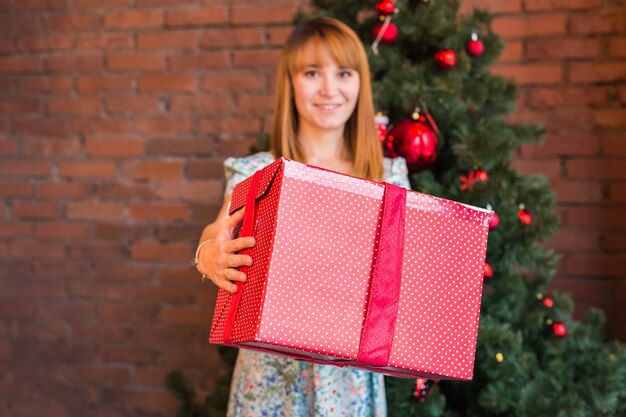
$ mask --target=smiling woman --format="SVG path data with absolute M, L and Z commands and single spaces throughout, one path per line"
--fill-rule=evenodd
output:
M 369 70 L 363 46 L 353 31 L 335 19 L 318 18 L 303 23 L 294 29 L 283 50 L 277 72 L 275 110 L 272 137 L 272 152 L 263 152 L 244 158 L 228 158 L 225 162 L 227 182 L 224 205 L 215 222 L 205 227 L 200 240 L 196 256 L 198 270 L 225 291 L 236 292 L 238 287 L 231 281 L 245 281 L 247 276 L 236 268 L 255 262 L 250 256 L 236 254 L 239 250 L 254 246 L 254 238 L 234 238 L 234 230 L 243 218 L 243 209 L 227 217 L 233 186 L 281 156 L 351 175 L 387 182 L 409 188 L 406 163 L 402 158 L 384 159 L 375 129 Z M 294 416 L 385 417 L 386 409 L 383 375 L 360 370 L 308 363 L 277 355 L 241 350 L 234 371 L 227 415 L 231 417 Z

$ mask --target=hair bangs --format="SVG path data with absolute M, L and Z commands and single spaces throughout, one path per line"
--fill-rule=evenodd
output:
M 360 71 L 360 61 L 354 40 L 331 28 L 320 27 L 317 31 L 305 34 L 296 38 L 291 46 L 292 51 L 289 55 L 289 60 L 288 65 L 290 74 L 294 74 L 301 71 L 307 67 L 313 65 L 321 68 L 328 65 L 327 58 L 329 54 L 331 59 L 338 67 Z M 309 54 L 312 49 L 313 55 Z M 309 61 L 313 58 L 313 62 Z

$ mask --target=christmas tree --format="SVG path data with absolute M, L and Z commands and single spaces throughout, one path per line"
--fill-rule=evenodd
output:
M 488 73 L 503 47 L 501 39 L 490 30 L 491 17 L 487 12 L 477 11 L 460 19 L 456 1 L 382 0 L 378 2 L 363 0 L 311 1 L 317 12 L 296 19 L 322 15 L 335 17 L 352 27 L 361 37 L 369 53 L 376 109 L 382 113 L 377 120 L 382 144 L 387 155 L 406 157 L 411 173 L 411 183 L 414 190 L 481 207 L 491 207 L 497 215 L 491 222 L 474 377 L 471 382 L 439 381 L 386 378 L 389 416 L 626 416 L 626 354 L 622 345 L 607 340 L 602 330 L 603 314 L 593 308 L 582 322 L 572 320 L 572 300 L 565 294 L 549 294 L 549 284 L 558 263 L 558 256 L 541 244 L 558 229 L 554 197 L 548 182 L 543 177 L 522 175 L 512 167 L 512 159 L 521 145 L 539 140 L 544 132 L 540 125 L 507 122 L 505 116 L 513 111 L 516 95 L 516 83 Z M 169 385 L 189 411 L 193 402 L 179 381 Z M 197 404 L 196 409 L 179 415 L 211 415 L 197 412 L 204 407 Z

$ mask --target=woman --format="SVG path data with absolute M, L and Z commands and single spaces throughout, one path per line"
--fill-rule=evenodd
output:
M 292 32 L 283 50 L 277 71 L 275 109 L 271 142 L 272 152 L 263 152 L 244 158 L 228 158 L 225 162 L 227 182 L 224 206 L 213 223 L 207 226 L 202 233 L 196 256 L 198 270 L 221 288 L 232 293 L 238 289 L 232 281 L 246 281 L 245 274 L 235 268 L 253 263 L 251 256 L 235 254 L 239 250 L 254 246 L 254 237 L 233 238 L 233 231 L 243 218 L 243 209 L 228 218 L 228 208 L 234 185 L 281 156 L 351 175 L 392 183 L 409 188 L 406 164 L 403 158 L 384 159 L 373 122 L 374 115 L 367 58 L 361 42 L 352 30 L 337 20 L 326 18 L 317 18 L 301 24 Z M 307 363 L 281 356 L 241 350 L 234 371 L 228 410 L 229 417 L 272 416 L 319 416 L 382 417 L 386 415 L 383 375 L 353 369 Z

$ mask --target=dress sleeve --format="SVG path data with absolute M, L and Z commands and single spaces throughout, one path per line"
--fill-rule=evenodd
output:
M 238 158 L 230 157 L 224 160 L 224 167 L 226 182 L 224 197 L 231 195 L 235 186 L 240 182 L 252 175 L 258 170 L 272 163 L 274 159 L 271 153 L 267 152 L 260 152 L 249 156 Z
M 411 188 L 408 176 L 408 170 L 407 166 L 406 161 L 403 157 L 397 157 L 395 158 L 386 160 L 386 165 L 385 169 L 386 173 L 386 182 L 399 186 L 403 187 L 410 190 Z

